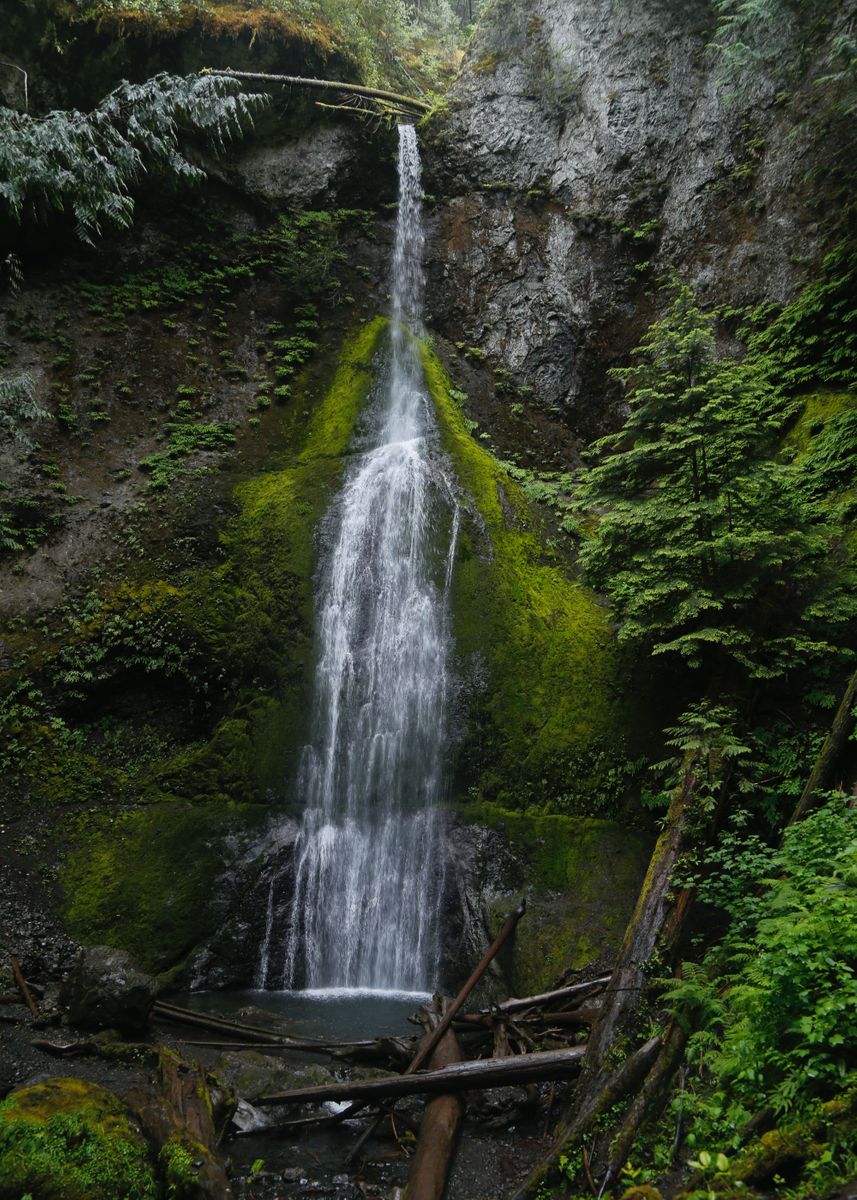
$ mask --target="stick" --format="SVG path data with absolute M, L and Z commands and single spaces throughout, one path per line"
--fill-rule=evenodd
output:
M 299 86 L 309 88 L 333 90 L 377 99 L 394 101 L 411 109 L 427 112 L 431 109 L 430 103 L 399 93 L 345 82 L 293 76 L 239 71 L 231 69 L 217 69 L 205 68 L 199 73 L 215 76 L 221 76 L 239 79 Z
M 39 1009 L 32 996 L 20 968 L 19 962 L 16 956 L 12 954 L 11 962 L 14 978 L 30 1011 L 34 1018 L 39 1018 Z
M 405 1074 L 411 1074 L 419 1070 L 422 1065 L 426 1063 L 444 1035 L 458 1012 L 494 959 L 501 948 L 513 933 L 520 919 L 526 911 L 526 900 L 522 899 L 517 909 L 508 915 L 500 932 L 472 973 L 446 1012 L 432 1035 L 414 1058 Z
M 380 1079 L 364 1081 L 348 1081 L 313 1087 L 295 1089 L 258 1098 L 253 1103 L 257 1107 L 351 1099 L 368 1102 L 407 1095 L 482 1089 L 564 1078 L 577 1073 L 585 1047 L 575 1046 L 560 1050 L 521 1055 L 512 1058 L 461 1063 L 440 1070 L 407 1075 L 389 1075 Z

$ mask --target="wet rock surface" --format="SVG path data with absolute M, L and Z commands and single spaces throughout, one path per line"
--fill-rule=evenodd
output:
M 160 986 L 155 978 L 141 971 L 127 952 L 104 946 L 94 946 L 80 950 L 60 990 L 59 1003 L 67 1009 L 70 1023 L 85 1029 L 119 1029 L 127 1033 L 144 1030 Z
M 807 77 L 787 95 L 760 74 L 744 103 L 733 103 L 719 79 L 723 71 L 706 49 L 713 32 L 711 6 L 702 0 L 683 6 L 651 0 L 633 6 L 544 0 L 526 6 L 502 0 L 490 9 L 471 44 L 460 79 L 427 134 L 428 188 L 438 200 L 429 259 L 434 321 L 452 341 L 475 346 L 508 371 L 539 407 L 562 414 L 580 436 L 590 437 L 613 424 L 621 397 L 605 372 L 633 347 L 658 302 L 652 284 L 673 269 L 690 279 L 705 303 L 752 304 L 790 299 L 821 254 L 818 207 L 812 207 L 807 173 L 812 164 L 809 136 L 800 122 L 824 101 Z

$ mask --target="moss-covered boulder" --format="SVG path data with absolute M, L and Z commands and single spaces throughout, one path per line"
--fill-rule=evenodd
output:
M 523 891 L 527 896 L 527 913 L 519 925 L 505 964 L 513 994 L 532 994 L 548 989 L 563 972 L 616 954 L 642 884 L 651 851 L 651 839 L 641 833 L 602 819 L 510 811 L 485 802 L 467 806 L 461 813 L 462 821 L 499 833 L 509 856 L 500 876 L 486 879 L 483 884 L 491 932 L 495 933 Z
M 34 1200 L 158 1200 L 160 1194 L 146 1141 L 124 1105 L 108 1089 L 73 1078 L 55 1078 L 15 1092 L 0 1105 L 0 1200 L 19 1200 L 28 1194 Z

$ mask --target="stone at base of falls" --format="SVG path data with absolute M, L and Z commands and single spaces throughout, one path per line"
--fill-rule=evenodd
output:
M 501 951 L 498 965 L 505 975 L 506 994 L 531 995 L 549 989 L 566 970 L 612 961 L 619 946 L 645 876 L 654 838 L 605 819 L 510 810 L 485 802 L 464 806 L 458 811 L 458 823 L 448 842 L 460 891 L 459 907 L 464 920 L 463 943 L 470 946 L 481 925 L 483 939 L 490 940 L 500 928 L 508 911 L 516 906 L 523 891 L 527 896 L 527 911 L 510 946 Z
M 273 1092 L 308 1086 L 317 1086 L 334 1081 L 334 1075 L 325 1067 L 318 1063 L 295 1065 L 288 1063 L 279 1055 L 269 1055 L 253 1050 L 243 1050 L 239 1052 L 224 1052 L 211 1064 L 210 1072 L 220 1084 L 229 1088 L 236 1096 L 252 1105 L 255 1098 Z
M 128 952 L 104 946 L 84 947 L 78 954 L 60 990 L 60 1004 L 66 1008 L 72 1025 L 88 1029 L 118 1029 L 124 1032 L 137 1032 L 144 1029 L 159 989 L 158 980 L 138 969 Z
M 0 1200 L 18 1200 L 29 1193 L 35 1200 L 113 1200 L 127 1196 L 139 1200 L 155 1200 L 160 1195 L 147 1142 L 125 1105 L 106 1088 L 74 1078 L 55 1078 L 15 1091 L 0 1105 Z

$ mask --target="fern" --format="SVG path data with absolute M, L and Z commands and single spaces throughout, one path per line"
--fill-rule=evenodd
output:
M 252 121 L 253 112 L 266 102 L 268 97 L 240 92 L 236 81 L 223 77 L 207 76 L 179 77 L 161 74 L 141 84 L 123 82 L 88 115 L 77 111 L 54 111 L 41 118 L 0 107 L 0 207 L 18 222 L 29 212 L 43 219 L 52 211 L 71 211 L 80 237 L 88 242 L 100 234 L 104 225 L 127 227 L 133 219 L 134 202 L 129 189 L 149 170 L 155 169 L 192 182 L 204 179 L 204 172 L 183 153 L 180 145 L 187 134 L 201 135 L 218 153 Z
M 4 428 L 12 438 L 26 449 L 32 448 L 32 442 L 23 424 L 47 419 L 50 414 L 36 400 L 33 380 L 28 374 L 22 373 L 15 376 L 0 378 L 0 428 Z M 9 545 L 0 538 L 0 544 Z

